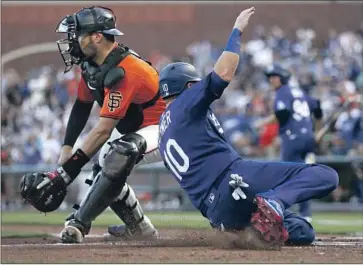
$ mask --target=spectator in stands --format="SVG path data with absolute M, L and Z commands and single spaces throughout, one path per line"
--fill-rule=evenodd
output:
M 41 162 L 42 161 L 41 150 L 39 147 L 39 144 L 35 135 L 29 135 L 27 140 L 24 146 L 23 155 L 23 159 L 22 163 L 24 164 L 31 165 L 35 165 Z

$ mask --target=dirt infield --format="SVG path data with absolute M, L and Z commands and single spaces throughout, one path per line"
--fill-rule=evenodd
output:
M 49 236 L 34 238 L 2 238 L 1 255 L 1 263 L 360 263 L 363 259 L 363 238 L 340 237 L 330 236 L 319 237 L 315 245 L 307 247 L 284 247 L 278 251 L 259 251 L 235 249 L 222 249 L 214 247 L 210 240 L 213 231 L 206 229 L 201 230 L 191 229 L 161 229 L 160 234 L 160 239 L 156 241 L 127 241 L 117 241 L 107 242 L 100 236 L 105 232 L 105 228 L 93 228 L 90 237 L 86 239 L 85 243 L 75 245 L 61 244 L 57 238 Z M 57 226 L 40 227 L 36 226 L 2 226 L 2 231 L 16 231 L 38 233 L 57 233 L 61 232 L 61 227 Z

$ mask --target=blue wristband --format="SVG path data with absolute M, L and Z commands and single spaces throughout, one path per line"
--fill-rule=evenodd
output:
M 227 51 L 235 53 L 240 54 L 241 44 L 241 40 L 242 32 L 236 28 L 235 27 L 231 33 L 224 51 Z

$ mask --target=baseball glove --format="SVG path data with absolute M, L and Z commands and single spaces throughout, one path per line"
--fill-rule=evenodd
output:
M 56 210 L 61 204 L 66 196 L 67 190 L 65 185 L 61 185 L 61 183 L 54 182 L 42 189 L 37 189 L 37 187 L 46 177 L 46 175 L 42 173 L 28 173 L 22 177 L 20 185 L 20 189 L 22 198 L 28 202 L 38 210 L 42 212 L 50 212 Z

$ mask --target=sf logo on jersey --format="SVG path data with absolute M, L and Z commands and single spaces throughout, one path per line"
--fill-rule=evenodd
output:
M 108 102 L 108 107 L 110 112 L 114 112 L 116 109 L 120 108 L 121 104 L 121 101 L 123 98 L 122 94 L 118 91 L 113 91 L 109 93 Z

